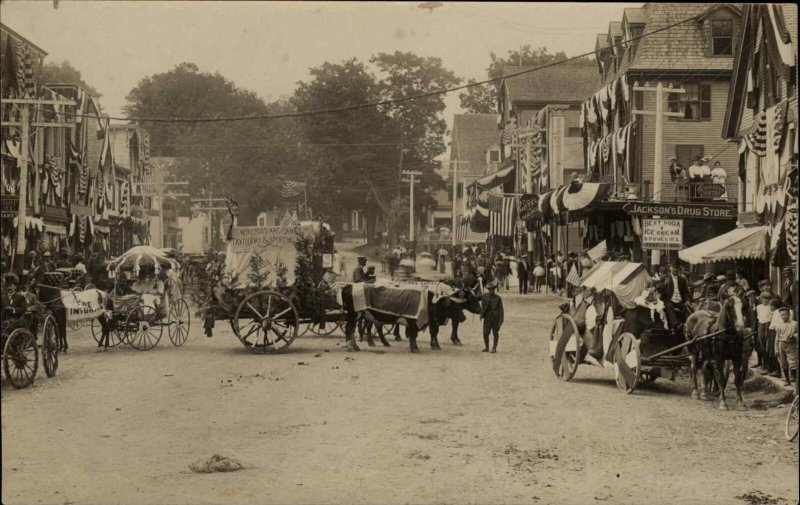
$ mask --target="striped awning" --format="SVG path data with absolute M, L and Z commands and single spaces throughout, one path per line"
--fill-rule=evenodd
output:
M 584 273 L 580 285 L 587 288 L 593 288 L 598 291 L 609 290 L 613 292 L 622 306 L 629 309 L 635 306 L 634 299 L 642 293 L 651 277 L 642 263 L 630 262 L 600 261 L 592 269 Z
M 555 216 L 563 213 L 579 211 L 586 209 L 592 205 L 601 201 L 606 198 L 611 186 L 609 183 L 584 183 L 579 181 L 575 181 L 571 183 L 548 191 L 541 195 L 539 202 L 539 208 L 545 221 Z
M 768 227 L 764 226 L 741 228 L 734 229 L 724 234 L 678 252 L 679 259 L 691 264 L 700 264 L 727 260 L 746 259 L 762 259 L 766 257 Z
M 503 184 L 514 181 L 516 174 L 515 167 L 512 165 L 506 168 L 477 180 L 474 184 L 485 189 L 490 189 Z

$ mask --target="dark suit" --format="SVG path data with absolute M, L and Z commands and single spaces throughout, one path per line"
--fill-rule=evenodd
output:
M 499 340 L 499 331 L 504 319 L 504 312 L 502 299 L 493 292 L 490 292 L 483 295 L 482 299 L 480 316 L 483 320 L 483 337 L 485 345 L 485 349 L 489 349 L 489 334 L 492 333 L 493 335 L 494 348 L 496 348 Z
M 668 325 L 673 328 L 681 322 L 687 301 L 691 300 L 687 279 L 681 275 L 677 275 L 677 287 L 672 275 L 668 274 L 663 284 L 661 293 L 662 299 L 665 304 L 668 321 Z M 676 289 L 682 300 L 678 303 L 672 302 Z
M 354 283 L 367 282 L 367 276 L 362 265 L 358 264 L 355 268 L 352 275 L 352 282 Z

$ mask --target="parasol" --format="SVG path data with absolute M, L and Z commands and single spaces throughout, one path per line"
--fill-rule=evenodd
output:
M 174 267 L 174 261 L 166 257 L 164 252 L 150 246 L 137 246 L 130 249 L 121 256 L 108 265 L 108 272 L 113 275 L 117 270 L 132 271 L 135 276 L 138 276 L 141 268 L 153 268 L 156 275 L 162 270 L 167 270 Z

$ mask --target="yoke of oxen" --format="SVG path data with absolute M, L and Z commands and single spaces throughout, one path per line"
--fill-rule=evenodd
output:
M 428 289 L 415 285 L 375 285 L 363 283 L 352 284 L 352 289 L 354 310 L 359 313 L 369 311 L 405 319 L 415 320 L 419 329 L 424 328 L 428 323 Z

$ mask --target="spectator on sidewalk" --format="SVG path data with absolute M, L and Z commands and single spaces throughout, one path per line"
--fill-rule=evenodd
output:
M 527 265 L 527 261 L 524 257 L 520 257 L 517 263 L 517 275 L 519 286 L 519 290 L 520 294 L 527 294 L 528 289 L 528 285 L 529 269 Z
M 757 330 L 756 341 L 757 364 L 756 367 L 760 373 L 766 373 L 768 366 L 768 351 L 766 347 L 768 339 L 769 330 L 769 326 L 772 320 L 772 309 L 770 305 L 771 298 L 769 294 L 762 292 L 759 298 L 759 303 L 756 307 Z
M 789 308 L 784 306 L 779 309 L 779 313 L 781 320 L 775 327 L 776 337 L 776 344 L 778 351 L 778 359 L 784 378 L 784 384 L 791 387 L 791 381 L 797 367 L 797 337 L 798 329 L 796 321 L 791 320 Z
M 776 334 L 777 328 L 782 322 L 782 320 L 779 309 L 784 306 L 778 296 L 774 296 L 770 302 L 770 306 L 772 310 L 772 318 L 769 327 L 769 334 L 767 344 L 767 348 L 769 356 L 768 367 L 767 373 L 771 376 L 777 378 L 781 377 L 780 366 L 778 360 L 778 348 L 776 340 Z

